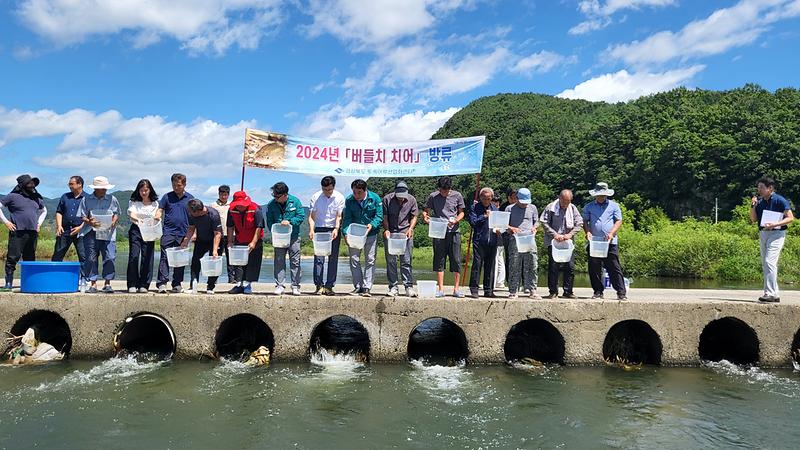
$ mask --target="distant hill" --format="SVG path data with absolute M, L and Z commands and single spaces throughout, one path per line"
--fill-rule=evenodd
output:
M 764 174 L 774 176 L 779 182 L 778 190 L 797 205 L 800 200 L 800 91 L 791 87 L 770 92 L 753 84 L 728 91 L 690 90 L 682 88 L 641 98 L 632 102 L 615 104 L 564 99 L 538 94 L 503 94 L 477 99 L 452 116 L 432 138 L 448 138 L 483 135 L 487 137 L 480 184 L 504 191 L 512 186 L 531 188 L 535 204 L 540 207 L 552 200 L 562 188 L 573 188 L 579 206 L 589 200 L 588 191 L 598 181 L 607 181 L 616 192 L 615 197 L 637 212 L 652 206 L 661 207 L 672 219 L 688 216 L 713 216 L 714 198 L 719 198 L 720 218 L 726 218 L 742 198 L 753 195 L 755 181 Z M 412 192 L 421 203 L 436 186 L 433 178 L 408 179 Z M 470 202 L 475 190 L 475 175 L 454 177 L 455 186 Z M 395 179 L 370 179 L 370 188 L 381 194 L 391 190 Z

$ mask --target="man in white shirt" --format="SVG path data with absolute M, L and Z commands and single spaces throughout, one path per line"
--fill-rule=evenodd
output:
M 334 295 L 333 288 L 335 284 L 337 275 L 340 238 L 339 231 L 341 224 L 345 201 L 344 195 L 335 190 L 335 178 L 331 176 L 324 176 L 321 181 L 321 190 L 312 195 L 309 207 L 309 237 L 313 242 L 315 232 L 330 232 L 333 238 L 331 254 L 328 258 L 327 276 L 323 277 L 325 257 L 314 256 L 314 267 L 313 276 L 316 289 L 314 294 Z

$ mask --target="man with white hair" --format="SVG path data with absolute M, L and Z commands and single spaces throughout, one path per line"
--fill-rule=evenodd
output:
M 618 253 L 618 243 L 617 234 L 622 224 L 622 211 L 617 203 L 608 198 L 614 195 L 614 190 L 608 188 L 608 183 L 598 182 L 594 188 L 588 192 L 595 199 L 583 208 L 584 227 L 587 240 L 591 244 L 592 239 L 609 241 L 607 256 L 603 258 L 591 256 L 591 251 L 588 260 L 588 268 L 590 281 L 593 291 L 592 299 L 603 299 L 604 285 L 602 274 L 603 267 L 605 267 L 613 287 L 617 293 L 618 300 L 627 300 L 626 289 Z
M 478 283 L 481 271 L 483 267 L 483 283 L 484 297 L 491 298 L 495 297 L 494 290 L 494 270 L 497 251 L 498 233 L 488 227 L 490 213 L 499 209 L 491 203 L 495 192 L 490 188 L 486 187 L 479 192 L 479 202 L 473 204 L 469 214 L 469 223 L 473 227 L 472 240 L 473 253 L 472 266 L 470 273 L 470 295 L 474 298 L 478 298 L 479 287 Z
M 548 264 L 548 284 L 549 294 L 544 298 L 558 298 L 558 283 L 559 273 L 563 271 L 563 298 L 576 298 L 573 291 L 575 260 L 575 252 L 573 251 L 569 261 L 564 263 L 555 262 L 553 258 L 553 245 L 569 244 L 577 232 L 582 228 L 583 220 L 581 215 L 576 206 L 572 204 L 573 194 L 570 189 L 564 189 L 560 193 L 558 198 L 546 206 L 540 218 L 544 231 L 544 243 L 548 250 L 549 257 Z

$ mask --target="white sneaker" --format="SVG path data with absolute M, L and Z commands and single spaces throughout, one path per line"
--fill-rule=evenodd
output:
M 535 299 L 542 299 L 542 298 L 537 292 L 535 288 L 534 290 L 530 291 L 529 297 Z
M 134 287 L 132 287 L 128 289 L 128 293 L 133 294 L 137 293 L 137 289 Z
M 412 288 L 414 287 L 406 287 L 405 289 L 405 293 L 407 297 L 414 298 L 418 296 L 417 292 Z
M 146 288 L 143 287 L 138 289 L 138 293 L 143 294 L 145 294 L 149 292 L 147 288 Z
M 215 294 L 214 289 L 207 289 L 206 294 L 210 295 L 214 295 Z
M 167 293 L 167 290 L 165 286 L 159 286 L 157 290 L 158 293 L 162 294 Z
M 184 293 L 187 294 L 194 294 L 195 292 L 194 288 L 190 288 L 186 290 L 181 291 Z
M 395 297 L 399 295 L 399 291 L 397 287 L 394 287 L 390 288 L 387 295 L 391 297 Z
M 274 289 L 274 294 L 279 296 L 284 294 L 285 288 L 282 286 L 276 286 L 275 291 Z
M 300 288 L 295 286 L 294 285 L 291 289 L 292 295 L 295 296 L 300 296 L 301 294 Z

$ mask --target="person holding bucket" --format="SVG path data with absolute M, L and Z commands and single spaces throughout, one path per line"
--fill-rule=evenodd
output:
M 271 188 L 273 199 L 267 204 L 266 217 L 267 228 L 272 229 L 273 225 L 279 224 L 291 228 L 291 234 L 288 246 L 277 246 L 273 235 L 274 261 L 274 275 L 276 284 L 275 295 L 282 295 L 285 290 L 286 268 L 286 257 L 289 256 L 292 295 L 300 295 L 301 269 L 301 242 L 299 236 L 300 226 L 305 219 L 305 211 L 300 200 L 296 197 L 289 194 L 289 189 L 286 183 L 278 182 Z
M 189 226 L 186 234 L 180 244 L 180 248 L 187 248 L 193 236 L 196 237 L 191 261 L 190 282 L 189 294 L 194 292 L 194 283 L 199 281 L 201 269 L 201 258 L 209 254 L 212 258 L 217 258 L 219 246 L 222 238 L 222 227 L 219 213 L 214 209 L 209 209 L 198 199 L 191 199 L 187 205 L 189 217 L 188 222 Z M 213 294 L 218 276 L 208 276 L 206 294 Z
M 129 253 L 127 271 L 127 285 L 129 293 L 148 293 L 153 273 L 155 239 L 145 241 L 141 231 L 140 226 L 159 224 L 160 218 L 158 204 L 158 197 L 149 179 L 142 179 L 137 184 L 136 188 L 131 195 L 127 212 L 131 225 L 128 232 L 129 242 Z
M 558 283 L 559 273 L 563 271 L 563 293 L 562 297 L 572 299 L 577 298 L 573 292 L 575 260 L 575 254 L 572 250 L 569 260 L 563 263 L 554 261 L 553 246 L 565 247 L 572 243 L 574 249 L 573 236 L 583 227 L 583 219 L 577 207 L 572 203 L 573 195 L 572 191 L 564 188 L 557 199 L 546 206 L 540 218 L 544 231 L 544 243 L 548 250 L 549 257 L 548 262 L 548 284 L 549 294 L 543 298 L 551 299 L 558 297 Z
M 375 193 L 368 190 L 366 181 L 358 179 L 351 183 L 352 194 L 346 198 L 344 211 L 342 228 L 349 241 L 349 259 L 354 288 L 351 294 L 359 295 L 370 298 L 373 284 L 377 246 L 377 238 L 383 218 L 383 208 L 381 198 Z M 353 247 L 353 241 L 355 234 L 349 227 L 361 225 L 366 226 L 366 236 L 363 241 L 362 248 Z M 363 270 L 359 260 L 363 249 L 365 264 Z
M 386 267 L 389 289 L 388 296 L 394 297 L 399 294 L 398 285 L 398 258 L 400 262 L 400 272 L 407 297 L 416 297 L 417 294 L 413 287 L 412 262 L 413 238 L 414 229 L 417 223 L 418 207 L 417 201 L 409 192 L 407 184 L 404 180 L 400 180 L 396 184 L 393 192 L 388 193 L 382 200 Z M 390 253 L 388 243 L 393 234 L 397 236 L 401 235 L 406 238 L 405 249 L 402 255 L 397 256 Z
M 47 212 L 43 199 L 36 189 L 39 184 L 39 179 L 26 174 L 16 178 L 17 184 L 8 195 L 0 197 L 0 219 L 9 230 L 8 245 L 5 268 L 5 279 L 4 290 L 12 290 L 12 283 L 16 266 L 20 258 L 24 261 L 35 261 L 39 229 L 46 216 Z M 3 206 L 8 208 L 12 218 L 7 220 L 2 210 Z
M 92 293 L 98 292 L 96 285 L 98 277 L 99 267 L 98 257 L 102 257 L 103 261 L 102 275 L 104 280 L 104 286 L 101 290 L 105 293 L 114 293 L 111 283 L 115 276 L 116 240 L 116 225 L 119 219 L 120 207 L 118 200 L 113 196 L 108 194 L 108 190 L 116 187 L 105 177 L 99 176 L 94 178 L 93 183 L 87 187 L 94 189 L 92 195 L 85 195 L 79 206 L 77 215 L 83 218 L 84 225 L 79 235 L 83 237 L 86 259 L 86 265 L 84 272 L 88 278 L 90 286 L 87 292 Z
M 159 202 L 159 214 L 162 219 L 163 234 L 160 240 L 160 261 L 158 271 L 157 287 L 159 293 L 166 293 L 166 284 L 170 279 L 170 269 L 167 254 L 167 249 L 179 246 L 182 239 L 186 234 L 189 224 L 189 219 L 187 205 L 194 197 L 185 190 L 187 181 L 186 176 L 180 173 L 176 173 L 171 176 L 172 191 L 162 196 Z M 184 276 L 184 267 L 175 267 L 172 271 L 172 293 L 182 293 L 182 283 Z
M 226 222 L 230 205 L 229 199 L 230 195 L 230 186 L 226 185 L 220 185 L 218 188 L 218 199 L 210 204 L 209 206 L 218 212 L 221 220 L 223 236 L 220 245 L 220 250 L 224 251 L 226 259 L 227 278 L 227 282 L 233 284 L 238 283 L 234 267 L 229 264 L 227 226 Z
M 538 227 L 538 212 L 536 206 L 532 204 L 531 193 L 528 188 L 519 188 L 516 194 L 516 203 L 506 206 L 506 212 L 510 212 L 509 224 L 504 237 L 504 244 L 508 261 L 507 271 L 508 277 L 509 298 L 514 299 L 518 297 L 518 291 L 522 283 L 526 293 L 531 297 L 537 299 L 542 298 L 537 294 L 538 274 L 538 255 L 535 241 L 535 237 Z M 521 236 L 532 235 L 529 248 L 523 250 L 518 243 L 518 238 L 522 240 Z
M 498 211 L 498 207 L 491 203 L 494 193 L 493 189 L 485 187 L 480 190 L 478 202 L 472 205 L 469 215 L 469 221 L 473 229 L 472 240 L 473 256 L 470 274 L 470 295 L 474 298 L 478 298 L 479 287 L 478 287 L 481 270 L 483 268 L 483 283 L 484 297 L 491 298 L 496 297 L 494 293 L 494 281 L 495 259 L 497 254 L 498 236 L 500 232 L 489 227 L 489 214 Z
M 604 284 L 602 272 L 604 266 L 607 272 L 612 286 L 617 293 L 618 300 L 627 300 L 626 289 L 618 252 L 618 243 L 617 234 L 622 224 L 622 211 L 617 203 L 608 198 L 614 195 L 614 190 L 608 188 L 608 183 L 598 182 L 594 188 L 588 192 L 595 199 L 583 207 L 584 228 L 589 246 L 588 269 L 591 286 L 593 290 L 592 299 L 602 299 L 604 294 Z M 598 255 L 592 256 L 592 240 L 607 243 L 607 247 L 603 246 L 603 250 L 607 249 L 604 257 Z
M 234 192 L 233 199 L 230 205 L 226 222 L 228 229 L 228 246 L 230 255 L 230 248 L 236 246 L 246 246 L 248 251 L 246 264 L 242 266 L 234 266 L 236 280 L 240 283 L 227 292 L 233 294 L 252 294 L 252 284 L 259 279 L 263 253 L 263 241 L 265 221 L 260 207 L 243 191 Z
M 459 228 L 459 223 L 464 218 L 465 203 L 461 193 L 452 189 L 452 183 L 449 177 L 444 176 L 437 179 L 437 189 L 428 196 L 423 214 L 423 220 L 430 225 L 433 218 L 442 219 L 448 221 L 447 228 L 444 238 L 439 239 L 433 238 L 433 270 L 437 275 L 437 291 L 435 295 L 438 299 L 444 297 L 444 270 L 445 264 L 449 257 L 450 269 L 454 277 L 454 287 L 453 296 L 457 298 L 463 298 L 464 294 L 459 291 L 461 263 L 461 242 Z
M 311 196 L 309 208 L 309 236 L 313 243 L 315 233 L 331 233 L 331 252 L 329 256 L 314 256 L 314 270 L 313 277 L 316 288 L 314 294 L 335 295 L 333 290 L 337 277 L 340 236 L 339 232 L 345 205 L 345 197 L 335 189 L 336 179 L 332 176 L 326 176 L 321 179 L 321 189 Z M 326 257 L 327 259 L 327 273 L 324 269 Z

